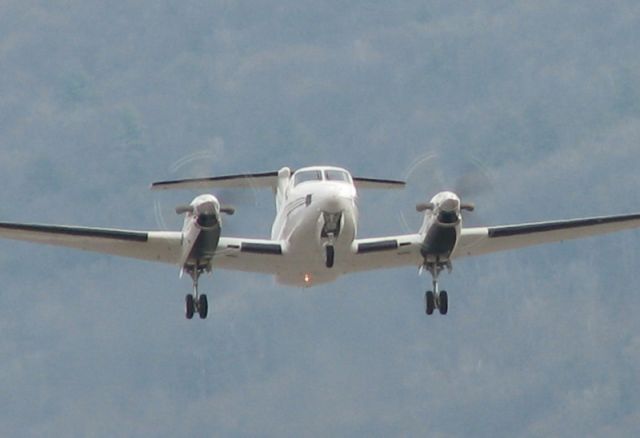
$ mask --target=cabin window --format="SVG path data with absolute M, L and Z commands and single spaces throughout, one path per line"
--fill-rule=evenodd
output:
M 318 170 L 309 170 L 307 171 L 301 171 L 296 173 L 294 177 L 294 185 L 296 186 L 301 183 L 311 181 L 322 181 L 322 172 Z
M 325 178 L 329 181 L 350 182 L 348 174 L 344 171 L 340 170 L 326 170 L 325 173 Z

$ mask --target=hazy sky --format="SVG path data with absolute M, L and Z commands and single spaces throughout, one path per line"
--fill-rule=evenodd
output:
M 640 4 L 635 1 L 362 1 L 253 1 L 171 0 L 122 2 L 1 0 L 0 9 L 0 220 L 148 229 L 180 227 L 172 207 L 190 201 L 198 192 L 151 193 L 147 186 L 154 180 L 274 169 L 322 163 L 346 166 L 356 175 L 411 179 L 406 193 L 361 193 L 361 237 L 404 232 L 418 223 L 413 205 L 456 183 L 459 174 L 482 173 L 482 186 L 466 194 L 478 208 L 468 220 L 486 225 L 640 211 Z M 441 283 L 450 295 L 450 315 L 425 317 L 422 297 L 431 280 L 411 268 L 347 276 L 330 285 L 307 290 L 277 286 L 269 277 L 219 271 L 201 281 L 212 307 L 208 321 L 185 321 L 182 302 L 191 285 L 174 267 L 0 240 L 0 436 L 487 436 L 633 436 L 640 428 L 640 256 L 640 232 L 631 232 L 458 261 Z M 226 232 L 267 238 L 275 209 L 269 192 L 246 193 Z M 411 164 L 431 154 L 436 156 L 410 174 Z

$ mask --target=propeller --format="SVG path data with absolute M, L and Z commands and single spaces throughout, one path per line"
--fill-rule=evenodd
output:
M 401 200 L 404 206 L 400 208 L 399 220 L 408 231 L 416 228 L 419 224 L 418 219 L 405 207 L 414 203 L 417 198 L 423 198 L 426 193 L 435 194 L 442 191 L 452 191 L 461 198 L 460 209 L 466 212 L 473 212 L 476 207 L 475 203 L 466 201 L 471 198 L 475 200 L 492 191 L 494 186 L 488 168 L 479 160 L 473 157 L 454 154 L 446 155 L 435 152 L 428 152 L 416 158 L 407 169 L 404 174 L 404 180 L 408 183 Z M 422 213 L 435 208 L 432 202 L 419 202 L 415 207 L 415 211 Z M 477 222 L 475 216 L 470 222 Z
M 180 176 L 193 177 L 205 177 L 215 172 L 216 165 L 223 159 L 224 145 L 221 140 L 217 139 L 208 150 L 195 151 L 182 157 L 170 165 L 168 169 L 171 179 L 176 179 Z M 263 196 L 257 197 L 258 189 L 251 184 L 250 188 L 237 189 L 233 188 L 216 190 L 214 194 L 223 205 L 219 212 L 229 215 L 233 215 L 236 208 L 229 206 L 247 206 L 256 208 L 264 204 Z M 167 230 L 179 225 L 171 216 L 172 206 L 184 201 L 183 194 L 179 192 L 173 193 L 165 191 L 154 200 L 154 211 L 156 223 L 160 229 Z M 189 205 L 179 205 L 174 210 L 180 215 L 193 211 Z M 238 221 L 228 221 L 225 225 L 225 232 L 234 233 L 234 229 L 238 226 Z M 197 192 L 204 193 L 205 189 Z M 244 217 L 240 222 L 244 221 Z
M 419 212 L 423 212 L 428 210 L 432 210 L 436 207 L 435 206 L 432 202 L 427 202 L 425 203 L 418 203 L 416 206 L 416 211 Z
M 422 202 L 417 204 L 416 204 L 415 208 L 417 212 L 422 213 L 426 211 L 436 209 L 436 205 L 432 202 Z M 462 201 L 459 205 L 460 210 L 463 211 L 473 212 L 475 209 L 475 204 L 471 203 L 462 203 Z
M 190 205 L 181 205 L 183 206 L 178 206 L 175 208 L 176 214 L 181 215 L 187 213 L 193 213 L 194 211 L 194 206 Z
M 423 212 L 428 210 L 432 210 L 436 207 L 435 206 L 432 202 L 428 202 L 424 203 L 418 203 L 416 206 L 416 211 L 419 212 Z M 464 211 L 467 211 L 471 212 L 475 210 L 475 205 L 472 203 L 461 203 L 460 205 L 460 209 Z
M 181 215 L 187 213 L 191 213 L 193 214 L 195 209 L 193 205 L 180 205 L 175 208 L 176 214 Z M 228 215 L 232 215 L 236 212 L 234 207 L 226 206 L 221 206 L 220 208 L 220 212 Z

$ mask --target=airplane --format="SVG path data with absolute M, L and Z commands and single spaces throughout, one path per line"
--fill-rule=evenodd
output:
M 276 213 L 269 239 L 262 239 L 222 236 L 222 214 L 233 215 L 235 208 L 223 205 L 214 194 L 200 194 L 190 204 L 177 207 L 176 212 L 184 216 L 182 231 L 142 231 L 71 226 L 0 222 L 0 237 L 178 265 L 181 277 L 186 272 L 192 279 L 193 291 L 185 296 L 185 316 L 191 320 L 196 312 L 202 320 L 208 317 L 209 307 L 207 295 L 199 293 L 199 278 L 204 273 L 219 269 L 271 274 L 282 285 L 309 287 L 331 282 L 344 274 L 412 265 L 431 274 L 432 286 L 424 296 L 425 314 L 432 315 L 436 309 L 442 316 L 448 313 L 448 293 L 439 289 L 439 276 L 445 270 L 451 271 L 456 259 L 630 229 L 640 227 L 640 213 L 487 227 L 463 227 L 462 211 L 474 211 L 474 205 L 463 201 L 456 193 L 447 190 L 436 194 L 430 201 L 417 204 L 415 209 L 423 215 L 422 225 L 416 233 L 364 238 L 357 238 L 358 214 L 358 189 L 403 189 L 404 181 L 352 176 L 346 169 L 332 166 L 310 166 L 293 171 L 288 166 L 274 172 L 232 175 L 156 182 L 151 185 L 152 190 L 186 189 L 266 188 L 274 190 Z

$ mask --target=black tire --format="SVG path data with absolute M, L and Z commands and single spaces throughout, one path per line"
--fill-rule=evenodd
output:
M 427 315 L 432 315 L 435 308 L 435 297 L 433 292 L 428 290 L 425 294 L 425 311 Z
M 440 314 L 445 315 L 447 314 L 448 310 L 448 295 L 446 291 L 441 291 L 439 295 L 438 305 Z
M 198 305 L 198 312 L 201 319 L 206 319 L 208 314 L 208 304 L 207 295 L 203 294 L 199 296 Z
M 185 298 L 185 315 L 188 320 L 192 319 L 195 311 L 195 305 L 193 296 L 191 294 L 187 294 Z
M 328 245 L 327 247 L 326 245 L 326 260 L 325 260 L 327 269 L 328 268 L 332 268 L 334 265 L 335 254 L 335 250 L 333 246 L 332 245 Z

